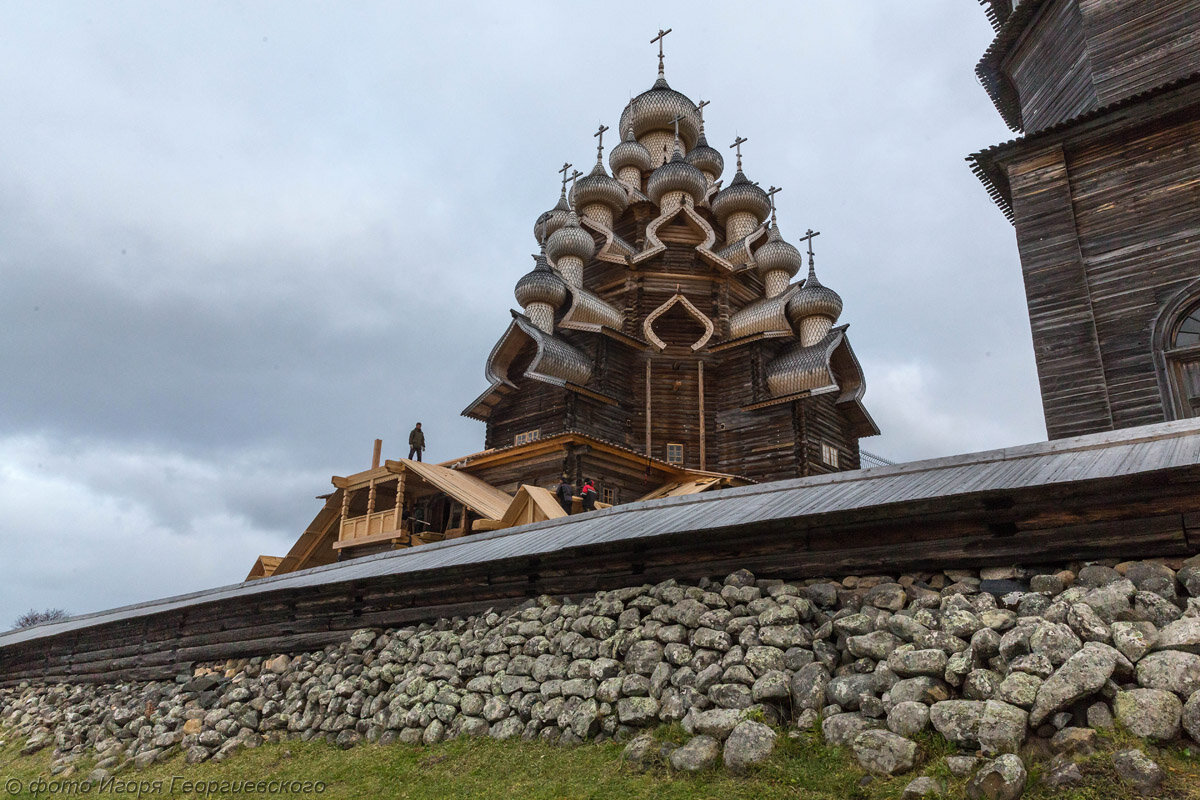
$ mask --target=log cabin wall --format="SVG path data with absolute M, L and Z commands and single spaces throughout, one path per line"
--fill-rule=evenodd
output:
M 1130 130 L 1101 142 L 1067 151 L 1067 170 L 1071 185 L 1080 251 L 1085 267 L 1114 427 L 1131 427 L 1165 420 L 1163 400 L 1155 370 L 1153 328 L 1161 309 L 1187 284 L 1200 277 L 1200 154 L 1195 143 L 1200 139 L 1200 115 L 1167 127 L 1154 126 L 1136 135 Z
M 519 391 L 506 396 L 497 406 L 487 424 L 485 439 L 485 447 L 490 449 L 512 446 L 517 435 L 538 429 L 542 438 L 565 431 L 567 427 L 566 409 L 569 391 L 547 384 L 538 384 L 538 391 Z
M 1097 97 L 1102 106 L 1193 74 L 1198 69 L 1197 52 L 1200 47 L 1200 4 L 1191 0 L 1079 0 L 1087 36 Z
M 1113 428 L 1085 270 L 1080 257 L 1065 157 L 1057 146 L 1034 155 L 1009 169 L 1014 217 L 1026 291 L 1047 432 L 1050 439 Z
M 861 467 L 858 439 L 851 434 L 849 424 L 835 406 L 837 393 L 827 393 L 792 402 L 795 437 L 802 476 L 825 474 L 845 470 L 855 470 Z M 836 465 L 826 460 L 823 446 L 827 446 L 836 451 Z
M 1007 168 L 1049 438 L 1158 422 L 1167 419 L 1163 393 L 1156 370 L 1153 328 L 1162 310 L 1184 286 L 1200 277 L 1200 155 L 1195 144 L 1200 132 L 1200 105 L 1173 113 L 1171 120 L 1116 127 L 1103 136 L 1012 156 Z
M 1004 70 L 1012 82 L 1020 98 L 1022 120 L 1027 130 L 1039 130 L 1057 122 L 1071 118 L 1096 107 L 1097 99 L 1084 29 L 1084 20 L 1076 0 L 1052 0 L 1044 5 L 1042 10 L 1013 49 L 1004 64 Z
M 976 169 L 1016 227 L 1048 435 L 1053 438 L 1159 422 L 1178 413 L 1161 376 L 1155 331 L 1167 306 L 1177 302 L 1183 288 L 1200 278 L 1200 158 L 1195 145 L 1200 126 L 1200 0 L 1031 0 L 1015 9 L 977 69 L 1007 121 L 1019 120 L 1027 136 L 975 155 Z M 1003 80 L 1016 91 L 1006 95 Z
M 981 63 L 980 70 L 996 75 L 997 83 L 1011 88 L 992 92 L 1007 118 L 1028 133 L 1037 132 L 1140 93 L 1194 74 L 1200 67 L 1197 56 L 1200 33 L 1200 4 L 1191 0 L 1027 0 L 1006 25 Z

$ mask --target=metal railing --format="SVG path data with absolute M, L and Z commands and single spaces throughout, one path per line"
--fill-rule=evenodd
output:
M 860 449 L 860 464 L 862 468 L 866 468 L 894 465 L 898 463 L 878 455 Z

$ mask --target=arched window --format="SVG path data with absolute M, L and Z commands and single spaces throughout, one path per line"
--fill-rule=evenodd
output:
M 1180 294 L 1164 309 L 1155 326 L 1156 358 L 1166 417 L 1171 420 L 1200 416 L 1200 286 L 1194 284 Z

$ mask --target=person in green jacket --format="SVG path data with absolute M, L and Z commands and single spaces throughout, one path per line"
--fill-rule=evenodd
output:
M 422 453 L 425 448 L 425 439 L 421 423 L 417 422 L 414 428 L 409 435 L 409 439 L 410 451 L 407 458 L 422 461 Z

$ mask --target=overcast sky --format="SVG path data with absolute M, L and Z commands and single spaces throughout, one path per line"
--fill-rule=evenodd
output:
M 423 421 L 432 461 L 480 450 L 484 427 L 458 413 L 485 388 L 483 360 L 508 323 L 514 282 L 531 266 L 533 220 L 556 201 L 561 163 L 591 167 L 597 123 L 615 126 L 625 103 L 655 80 L 655 31 L 666 26 L 667 78 L 694 100 L 705 99 L 708 140 L 720 149 L 741 134 L 748 177 L 785 188 L 777 199 L 785 239 L 815 227 L 818 274 L 844 297 L 849 334 L 867 377 L 866 404 L 884 433 L 863 446 L 898 461 L 1033 442 L 1045 438 L 1014 234 L 962 159 L 974 150 L 1011 138 L 972 71 L 993 33 L 976 1 L 679 3 L 55 2 L 11 0 L 0 5 L 0 370 L 0 629 L 28 608 L 61 607 L 77 613 L 240 581 L 258 553 L 283 555 L 319 508 L 330 477 L 367 468 L 374 437 L 384 438 L 385 457 L 401 457 L 412 422 Z

